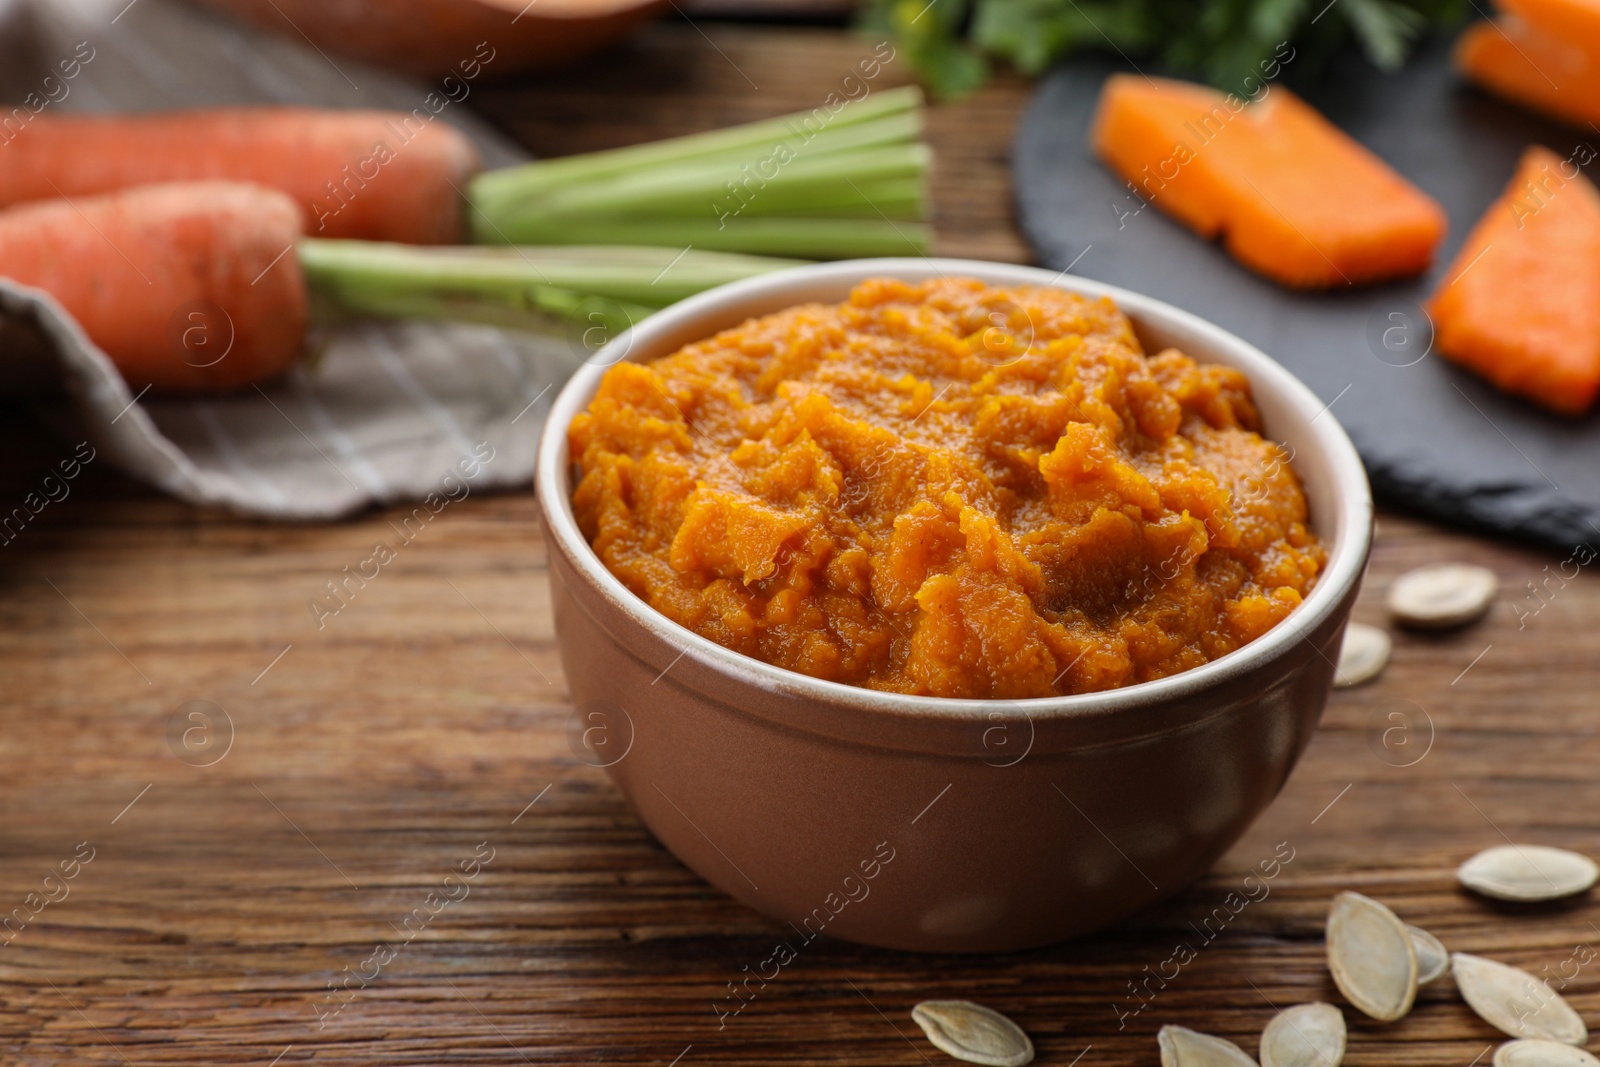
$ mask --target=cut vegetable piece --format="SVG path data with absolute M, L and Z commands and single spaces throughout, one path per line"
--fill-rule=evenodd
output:
M 1229 252 L 1251 269 L 1296 288 L 1322 288 L 1366 283 L 1417 274 L 1427 267 L 1446 226 L 1442 208 L 1289 91 L 1276 87 L 1254 103 L 1188 83 L 1115 74 L 1104 85 L 1091 136 L 1093 149 L 1144 198 L 1207 237 L 1220 236 Z
M 1215 139 L 1235 120 L 1223 95 L 1207 87 L 1178 81 L 1115 75 L 1105 81 L 1091 133 L 1091 145 L 1102 160 L 1133 186 L 1135 193 L 1209 239 L 1222 233 L 1231 214 L 1228 190 L 1219 183 L 1216 167 L 1196 165 L 1195 144 L 1207 143 L 1215 150 Z
M 1600 387 L 1600 195 L 1576 167 L 1538 146 L 1527 149 L 1510 184 L 1474 227 L 1428 307 L 1434 322 L 1436 346 L 1441 354 L 1481 374 L 1504 391 L 1525 397 L 1558 412 L 1575 416 L 1589 410 Z
M 464 225 L 463 188 L 480 166 L 477 151 L 462 133 L 424 113 L 293 108 L 228 108 L 181 111 L 149 116 L 41 116 L 16 129 L 3 125 L 5 164 L 0 170 L 0 205 L 103 193 L 142 184 L 220 179 L 260 184 L 288 193 L 305 211 L 305 231 L 316 236 L 426 243 L 454 243 L 462 240 Z
M 1521 104 L 1588 129 L 1592 123 L 1600 123 L 1600 34 L 1587 38 L 1587 46 L 1573 39 L 1563 39 L 1514 17 L 1504 16 L 1492 21 L 1481 21 L 1465 29 L 1455 45 L 1454 60 L 1458 70 L 1485 89 Z
M 1513 20 L 1519 20 L 1533 28 L 1540 34 L 1556 41 L 1569 42 L 1588 49 L 1600 48 L 1600 5 L 1591 0 L 1497 0 L 1496 6 L 1502 10 Z
M 292 247 L 300 237 L 302 218 L 299 207 L 285 193 L 233 182 L 155 184 L 99 196 L 22 205 L 0 212 L 0 275 L 47 292 L 70 313 L 136 390 L 146 384 L 180 390 L 227 389 L 269 379 L 285 370 L 301 351 L 308 310 L 304 280 Z

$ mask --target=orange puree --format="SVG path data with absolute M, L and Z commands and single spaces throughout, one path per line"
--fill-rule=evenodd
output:
M 1306 501 L 1282 447 L 1262 438 L 1249 384 L 1239 371 L 1197 363 L 1173 349 L 1146 357 L 1126 320 L 1109 299 L 1091 300 L 1051 288 L 996 289 L 966 278 L 908 284 L 883 278 L 862 283 L 842 305 L 806 305 L 751 321 L 648 364 L 622 363 L 608 370 L 595 398 L 570 426 L 570 448 L 582 475 L 572 499 L 580 526 L 611 573 L 663 615 L 733 650 L 808 675 L 885 690 L 944 697 L 1022 698 L 1108 689 L 1182 672 L 1249 643 L 1282 620 L 1314 584 L 1325 554 L 1306 524 Z

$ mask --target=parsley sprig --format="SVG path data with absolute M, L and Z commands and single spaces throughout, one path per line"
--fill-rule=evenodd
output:
M 892 35 L 934 94 L 957 97 L 982 85 L 994 60 L 1006 62 L 1028 75 L 1040 73 L 1061 56 L 1080 50 L 1101 51 L 1201 79 L 1223 89 L 1238 91 L 1288 46 L 1295 50 L 1297 71 L 1316 72 L 1338 49 L 1355 44 L 1380 71 L 1399 68 L 1416 40 L 1429 30 L 1456 25 L 1470 8 L 1469 0 L 1236 0 L 869 0 L 862 19 L 869 27 Z

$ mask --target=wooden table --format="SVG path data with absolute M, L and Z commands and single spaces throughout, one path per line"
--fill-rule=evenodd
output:
M 473 497 L 453 506 L 321 630 L 307 606 L 327 582 L 389 535 L 383 512 L 335 526 L 269 526 L 190 510 L 94 465 L 1 553 L 0 910 L 49 903 L 0 950 L 0 1063 L 328 1063 L 945 1064 L 908 1018 L 921 998 L 972 997 L 1010 1014 L 1035 1037 L 1041 1064 L 1153 1065 L 1156 1028 L 1170 1021 L 1229 1035 L 1250 1050 L 1275 1005 L 1338 997 L 1324 970 L 1321 926 L 1330 895 L 1346 887 L 1376 895 L 1456 948 L 1570 976 L 1575 948 L 1600 940 L 1594 901 L 1519 910 L 1463 895 L 1451 875 L 1461 858 L 1511 837 L 1600 853 L 1600 742 L 1593 691 L 1600 585 L 1584 573 L 1521 625 L 1510 604 L 1567 554 L 1497 545 L 1385 513 L 1359 619 L 1381 623 L 1383 587 L 1402 569 L 1443 558 L 1482 562 L 1500 573 L 1504 600 L 1481 625 L 1442 637 L 1399 636 L 1393 663 L 1379 684 L 1336 694 L 1317 737 L 1278 801 L 1208 877 L 1174 902 L 1090 940 L 1004 958 L 930 958 L 821 941 L 721 1031 L 711 1005 L 780 928 L 708 887 L 652 841 L 601 772 L 574 758 L 534 507 L 527 492 Z M 581 74 L 543 78 L 481 94 L 486 111 L 540 152 L 561 153 L 784 112 L 818 101 L 872 44 L 831 29 L 793 30 L 666 22 Z M 971 101 L 933 112 L 940 250 L 1009 259 L 1027 255 L 1009 222 L 1004 156 L 1025 87 L 1004 79 Z M 1460 1004 L 1447 980 L 1426 989 L 1410 1018 L 1386 1028 L 1353 1016 L 1349 1064 L 1469 1067 L 1499 1038 Z M 0 506 L 9 510 L 68 449 L 14 408 L 5 421 Z M 1207 944 L 1193 930 L 1280 841 L 1295 853 L 1270 889 Z M 1167 961 L 1180 940 L 1200 951 L 1140 1012 L 1131 988 Z M 1599 968 L 1586 964 L 1567 988 L 1578 1009 L 1600 1023 Z M 445 883 L 446 873 L 492 852 L 471 881 Z M 440 905 L 445 885 L 469 884 L 468 896 Z M 64 862 L 74 879 L 44 882 Z

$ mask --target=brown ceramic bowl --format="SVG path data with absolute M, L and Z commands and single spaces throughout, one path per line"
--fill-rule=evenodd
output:
M 600 352 L 572 378 L 553 405 L 541 443 L 536 488 L 549 551 L 555 618 L 583 759 L 604 766 L 659 841 L 707 880 L 760 911 L 794 925 L 782 935 L 796 952 L 817 932 L 878 946 L 929 951 L 1001 951 L 1041 945 L 1093 931 L 1177 892 L 1208 869 L 1276 795 L 1311 736 L 1329 694 L 1342 634 L 1369 552 L 1373 510 L 1363 467 L 1344 431 L 1316 396 L 1264 353 L 1198 317 L 1132 292 L 1035 269 L 959 260 L 886 259 L 803 266 L 717 288 L 659 312 Z M 606 366 L 622 358 L 645 361 L 758 315 L 810 301 L 836 302 L 867 276 L 927 277 L 969 275 L 999 285 L 1042 284 L 1115 299 L 1151 351 L 1172 344 L 1199 360 L 1234 366 L 1249 375 L 1268 434 L 1291 445 L 1316 532 L 1328 548 L 1327 569 L 1308 598 L 1279 627 L 1234 653 L 1180 675 L 1104 693 L 1031 700 L 955 700 L 878 692 L 803 676 L 739 655 L 667 620 L 628 591 L 600 562 L 573 521 L 566 430 L 588 403 Z
M 327 51 L 354 56 L 420 77 L 440 77 L 461 72 L 460 63 L 477 59 L 485 76 L 494 77 L 523 70 L 572 63 L 616 39 L 635 24 L 666 9 L 666 0 L 465 0 L 195 0 L 270 31 L 307 41 Z M 488 62 L 478 46 L 485 41 L 494 50 Z

